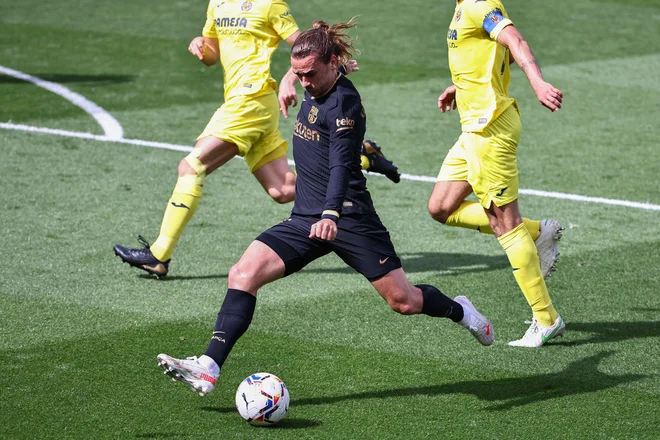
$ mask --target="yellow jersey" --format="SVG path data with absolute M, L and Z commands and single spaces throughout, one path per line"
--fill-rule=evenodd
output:
M 270 75 L 271 57 L 281 41 L 287 38 L 297 31 L 298 27 L 287 4 L 280 0 L 210 0 L 206 21 L 202 34 L 205 37 L 218 39 L 220 58 L 224 73 L 224 92 L 225 100 L 238 95 L 250 95 L 277 90 L 277 83 Z
M 456 89 L 456 100 L 463 132 L 481 132 L 508 107 L 516 101 L 507 95 L 510 78 L 508 49 L 497 42 L 497 37 L 503 28 L 512 24 L 500 0 L 458 0 L 447 36 L 449 66 Z

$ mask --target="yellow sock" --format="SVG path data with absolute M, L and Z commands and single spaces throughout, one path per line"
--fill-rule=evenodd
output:
M 475 229 L 483 233 L 493 234 L 488 218 L 483 208 L 478 202 L 472 201 L 463 201 L 457 209 L 450 215 L 445 224 L 452 226 L 456 226 L 471 229 Z M 538 237 L 540 233 L 540 221 L 523 218 L 523 222 L 531 237 L 535 241 Z
M 528 303 L 532 308 L 534 316 L 542 326 L 551 326 L 557 318 L 557 313 L 553 306 L 544 280 L 541 271 L 536 248 L 532 239 L 526 228 L 522 224 L 498 238 L 498 240 L 505 251 L 512 267 L 514 276 Z
M 159 238 L 150 246 L 152 253 L 158 260 L 163 261 L 169 260 L 186 225 L 195 212 L 202 194 L 202 185 L 198 182 L 204 178 L 196 175 L 184 175 L 179 178 L 172 195 L 167 205 L 161 226 Z
M 361 155 L 361 168 L 362 170 L 366 170 L 370 167 L 370 163 L 368 157 L 364 155 Z

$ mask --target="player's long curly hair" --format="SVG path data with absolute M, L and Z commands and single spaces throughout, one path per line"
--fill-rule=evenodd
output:
M 312 28 L 301 33 L 296 40 L 291 50 L 291 56 L 296 59 L 306 58 L 311 55 L 316 55 L 318 59 L 325 63 L 329 63 L 333 54 L 337 57 L 340 65 L 348 62 L 355 54 L 360 53 L 353 46 L 353 39 L 344 32 L 347 29 L 357 27 L 353 22 L 355 17 L 347 22 L 343 22 L 330 25 L 323 21 L 315 21 Z

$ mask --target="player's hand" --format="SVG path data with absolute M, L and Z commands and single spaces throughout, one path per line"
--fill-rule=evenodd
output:
M 337 234 L 337 226 L 335 222 L 329 218 L 325 218 L 316 223 L 312 225 L 310 231 L 309 238 L 318 238 L 322 240 L 330 241 L 335 239 Z
M 297 97 L 296 93 L 295 82 L 292 83 L 283 79 L 280 84 L 278 95 L 278 99 L 280 104 L 280 110 L 285 118 L 288 118 L 288 107 L 290 106 L 295 107 L 298 103 Z
M 439 96 L 438 101 L 438 108 L 444 113 L 449 111 L 452 109 L 456 109 L 456 103 L 455 99 L 456 93 L 456 89 L 454 85 L 451 85 Z
M 541 82 L 533 88 L 540 103 L 547 108 L 553 112 L 559 110 L 562 106 L 563 97 L 563 93 L 558 89 L 553 86 L 549 83 L 545 82 Z
M 345 65 L 344 63 L 344 68 L 346 72 L 346 75 L 350 74 L 350 73 L 359 71 L 359 68 L 357 60 L 351 59 Z
M 203 60 L 204 56 L 204 49 L 205 43 L 203 37 L 200 36 L 193 39 L 189 45 L 188 49 L 190 53 L 197 57 L 199 60 Z

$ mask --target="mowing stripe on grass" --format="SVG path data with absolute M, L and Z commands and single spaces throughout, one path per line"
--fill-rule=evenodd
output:
M 193 147 L 167 143 L 124 138 L 118 139 L 107 136 L 99 135 L 95 135 L 91 133 L 71 131 L 0 122 L 0 128 L 5 129 L 50 134 L 60 136 L 87 139 L 103 142 L 109 142 L 126 144 L 186 152 L 192 151 Z M 534 196 L 591 203 L 620 206 L 639 209 L 655 211 L 660 211 L 660 205 L 656 205 L 647 203 L 587 196 L 565 193 L 527 189 L 520 189 L 518 193 Z M 414 181 L 429 182 L 434 183 L 437 177 L 402 174 L 401 178 L 405 180 Z M 290 159 L 288 164 L 295 165 L 295 163 Z
M 25 81 L 52 92 L 62 97 L 91 115 L 100 125 L 103 129 L 106 137 L 110 139 L 119 139 L 123 138 L 123 129 L 120 123 L 110 114 L 101 107 L 82 96 L 59 84 L 44 80 L 0 65 L 0 73 Z

